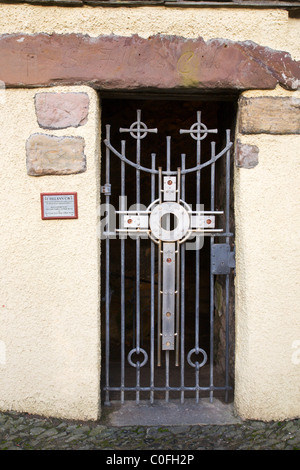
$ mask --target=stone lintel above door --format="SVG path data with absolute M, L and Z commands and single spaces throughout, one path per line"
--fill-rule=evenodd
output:
M 206 41 L 202 38 L 190 39 L 177 36 L 155 35 L 145 39 L 135 34 L 129 37 L 113 35 L 106 35 L 95 37 L 79 34 L 51 34 L 39 33 L 30 35 L 22 34 L 0 35 L 0 80 L 4 82 L 6 87 L 68 85 L 82 84 L 105 90 L 136 90 L 140 91 L 165 90 L 185 91 L 210 90 L 216 91 L 258 89 L 274 89 L 278 83 L 287 89 L 294 90 L 299 87 L 300 77 L 299 62 L 295 61 L 287 52 L 274 50 L 249 41 L 237 42 L 224 39 L 214 39 Z

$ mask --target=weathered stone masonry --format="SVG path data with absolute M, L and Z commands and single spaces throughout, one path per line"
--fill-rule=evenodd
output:
M 86 171 L 86 157 L 84 153 L 85 143 L 83 137 L 48 135 L 42 132 L 31 135 L 26 142 L 26 163 L 28 175 L 32 176 L 55 175 L 66 175 L 80 173 Z M 89 99 L 87 93 L 64 93 L 47 92 L 35 94 L 35 107 L 38 125 L 42 128 L 50 130 L 65 129 L 72 127 L 76 128 L 84 125 L 88 120 Z
M 288 53 L 269 49 L 250 42 L 237 42 L 216 39 L 205 42 L 201 37 L 196 40 L 158 35 L 145 39 L 135 35 L 130 37 L 106 36 L 91 39 L 88 35 L 72 34 L 41 34 L 32 35 L 17 34 L 0 36 L 0 78 L 8 87 L 21 86 L 49 86 L 61 84 L 86 84 L 100 89 L 153 90 L 194 91 L 203 89 L 215 92 L 254 89 L 274 89 L 277 83 L 289 90 L 298 89 L 300 81 L 300 71 L 299 62 L 293 60 Z M 299 100 L 292 98 L 266 98 L 241 99 L 239 123 L 241 134 L 269 133 L 290 134 L 299 132 Z M 77 138 L 73 140 L 75 147 L 71 150 L 67 137 L 59 139 L 36 134 L 27 141 L 27 174 L 38 176 L 45 174 L 70 174 L 85 171 L 85 160 L 82 146 Z M 88 97 L 81 93 L 58 94 L 54 93 L 38 93 L 35 99 L 37 119 L 41 128 L 54 130 L 84 125 L 87 119 Z M 238 167 L 253 168 L 258 162 L 258 149 L 245 146 L 239 141 L 236 147 L 236 163 Z M 60 156 L 59 161 L 49 155 L 55 151 L 55 144 L 61 148 L 55 154 Z M 39 157 L 33 149 L 33 141 L 35 150 L 39 148 Z
M 274 89 L 277 83 L 290 90 L 298 89 L 300 77 L 299 62 L 293 60 L 288 53 L 269 49 L 249 41 L 241 42 L 216 39 L 205 42 L 201 37 L 195 40 L 174 36 L 156 35 L 145 39 L 135 35 L 130 37 L 114 36 L 100 36 L 96 38 L 78 34 L 39 34 L 32 35 L 18 34 L 0 35 L 0 79 L 8 86 L 40 86 L 84 84 L 103 89 L 150 90 L 214 90 Z
M 63 129 L 69 127 L 78 127 L 83 125 L 87 122 L 89 105 L 89 96 L 85 93 L 51 93 L 37 93 L 35 96 L 35 106 L 38 123 L 40 127 L 47 129 Z

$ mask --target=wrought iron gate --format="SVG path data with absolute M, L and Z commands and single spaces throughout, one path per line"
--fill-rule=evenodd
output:
M 206 391 L 212 402 L 215 390 L 224 390 L 226 399 L 229 389 L 229 338 L 227 333 L 226 340 L 224 383 L 220 386 L 214 385 L 214 276 L 225 275 L 226 317 L 228 333 L 229 303 L 229 275 L 234 265 L 234 253 L 230 248 L 231 233 L 229 223 L 230 201 L 230 158 L 231 150 L 230 131 L 226 130 L 226 140 L 224 149 L 216 154 L 216 143 L 211 141 L 211 156 L 204 162 L 201 150 L 202 142 L 209 134 L 216 134 L 218 129 L 208 129 L 201 119 L 201 112 L 197 111 L 197 121 L 188 129 L 180 129 L 180 134 L 188 134 L 195 142 L 195 160 L 193 165 L 186 166 L 186 154 L 181 154 L 181 167 L 172 168 L 171 147 L 171 137 L 167 137 L 165 168 L 156 166 L 156 155 L 151 153 L 151 165 L 145 165 L 142 160 L 142 140 L 152 133 L 157 133 L 158 129 L 149 129 L 141 118 L 141 111 L 137 110 L 137 120 L 129 128 L 119 128 L 120 133 L 128 133 L 136 141 L 135 162 L 126 155 L 125 140 L 121 141 L 120 152 L 113 146 L 110 137 L 110 125 L 106 125 L 106 180 L 101 190 L 105 197 L 106 221 L 101 235 L 105 240 L 105 336 L 105 404 L 111 401 L 111 392 L 118 392 L 122 404 L 128 391 L 134 392 L 138 404 L 141 392 L 146 392 L 152 404 L 158 392 L 163 392 L 165 400 L 169 401 L 170 392 L 177 392 L 183 404 L 187 392 L 192 392 L 198 402 L 200 392 Z M 118 238 L 120 246 L 120 301 L 120 368 L 118 385 L 111 385 L 110 354 L 110 301 L 111 297 L 110 280 L 110 238 Z M 200 251 L 204 237 L 210 237 L 210 341 L 209 352 L 202 347 L 199 334 L 199 307 Z M 135 331 L 133 343 L 129 350 L 125 343 L 126 323 L 125 292 L 125 248 L 128 237 L 135 239 Z M 196 288 L 194 326 L 195 332 L 193 347 L 186 351 L 185 342 L 185 260 L 186 250 L 191 239 L 195 240 L 192 246 L 195 251 L 195 284 Z M 140 271 L 141 263 L 141 240 L 146 238 L 151 246 L 151 262 L 150 305 L 148 314 L 150 318 L 150 343 L 147 349 L 143 347 L 141 333 Z M 215 164 L 222 157 L 226 159 L 225 211 L 215 210 Z M 120 163 L 120 204 L 117 210 L 111 206 L 111 158 Z M 133 166 L 136 183 L 136 206 L 128 210 L 126 204 L 126 169 Z M 210 168 L 210 208 L 203 208 L 200 199 L 200 174 L 206 167 Z M 190 175 L 196 176 L 196 211 L 186 199 L 186 178 Z M 143 207 L 143 193 L 141 186 L 141 172 L 151 180 L 151 204 Z M 180 371 L 178 384 L 172 385 L 170 381 L 170 356 Z M 205 364 L 209 369 L 209 382 L 205 385 L 200 385 L 199 378 L 200 370 Z M 162 366 L 164 361 L 164 383 L 155 383 L 155 371 Z M 185 384 L 185 370 L 187 366 L 193 371 L 194 381 L 193 386 Z M 126 371 L 129 366 L 135 373 L 135 383 L 131 385 L 126 384 Z M 145 384 L 141 382 L 141 373 L 147 366 L 149 373 Z M 222 242 L 215 244 L 216 237 Z M 223 227 L 219 221 L 222 214 Z

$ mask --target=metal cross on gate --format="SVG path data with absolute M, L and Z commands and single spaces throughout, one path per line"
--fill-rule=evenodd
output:
M 211 244 L 212 274 L 227 273 L 234 265 L 228 242 L 229 238 L 229 219 L 227 214 L 226 230 L 216 227 L 216 216 L 225 212 L 214 210 L 214 186 L 211 198 L 211 210 L 205 212 L 200 204 L 200 172 L 205 167 L 210 165 L 213 182 L 215 162 L 224 154 L 228 155 L 232 145 L 229 130 L 225 148 L 216 156 L 215 151 L 215 143 L 211 143 L 211 159 L 201 164 L 201 142 L 209 133 L 216 134 L 218 129 L 208 129 L 201 121 L 201 113 L 197 111 L 197 121 L 188 129 L 181 129 L 179 134 L 189 134 L 196 142 L 196 166 L 185 169 L 185 155 L 181 156 L 181 167 L 171 171 L 171 152 L 170 137 L 167 137 L 167 159 L 166 170 L 155 166 L 155 154 L 152 154 L 152 168 L 141 166 L 141 141 L 150 133 L 157 133 L 157 129 L 149 129 L 141 120 L 141 111 L 137 110 L 137 120 L 128 128 L 120 128 L 120 132 L 130 134 L 136 141 L 136 163 L 125 157 L 125 144 L 123 140 L 121 154 L 110 143 L 110 126 L 107 126 L 107 135 L 105 143 L 107 149 L 106 160 L 106 184 L 101 188 L 106 196 L 106 202 L 109 208 L 110 186 L 110 150 L 121 159 L 121 196 L 125 196 L 125 165 L 128 164 L 136 169 L 136 210 L 127 210 L 124 204 L 116 212 L 119 216 L 119 227 L 114 231 L 121 238 L 122 248 L 127 234 L 136 239 L 136 261 L 137 331 L 136 347 L 128 353 L 128 362 L 139 370 L 148 360 L 148 353 L 140 347 L 139 332 L 139 292 L 140 262 L 140 238 L 146 236 L 158 246 L 158 298 L 157 309 L 158 365 L 161 365 L 161 351 L 175 350 L 175 364 L 179 366 L 180 338 L 180 316 L 183 305 L 180 296 L 183 286 L 182 264 L 180 258 L 181 248 L 190 237 L 196 238 L 200 249 L 200 237 L 207 236 L 226 236 L 226 244 Z M 140 171 L 151 173 L 151 204 L 145 209 L 141 209 L 140 192 Z M 185 200 L 185 176 L 190 173 L 196 173 L 196 211 Z M 197 367 L 191 360 L 192 353 L 203 355 L 203 361 L 196 363 L 198 369 L 207 361 L 207 354 L 199 345 L 199 339 L 196 332 L 195 348 L 189 351 L 187 358 L 190 365 Z M 135 364 L 131 361 L 134 353 L 138 354 L 143 353 L 144 360 Z M 106 268 L 108 276 L 109 268 L 109 230 L 107 236 Z M 199 278 L 199 260 L 196 252 L 196 278 Z M 155 197 L 155 181 L 158 177 L 158 197 Z M 199 311 L 199 292 L 196 292 L 196 307 Z M 153 299 L 151 299 L 151 316 L 154 312 Z M 229 213 L 229 200 L 227 196 L 227 209 Z M 152 298 L 154 296 L 152 282 L 151 287 Z M 108 294 L 109 286 L 107 282 L 106 289 Z

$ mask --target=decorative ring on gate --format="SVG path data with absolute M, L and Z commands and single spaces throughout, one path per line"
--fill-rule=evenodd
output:
M 126 129 L 120 128 L 120 132 L 130 132 L 131 137 L 132 137 L 135 139 L 142 139 L 146 137 L 148 133 L 148 129 L 146 125 L 142 122 L 141 121 L 137 121 L 132 124 L 131 125 L 129 129 Z
M 176 202 L 164 202 L 155 206 L 151 211 L 150 219 L 149 223 L 151 232 L 156 239 L 164 241 L 177 241 L 183 239 L 189 231 L 190 225 L 190 217 L 188 211 L 180 204 Z M 162 227 L 162 217 L 167 214 L 171 214 L 175 217 L 177 222 L 177 226 L 172 230 L 167 230 Z M 150 205 L 148 209 L 149 211 Z
M 203 360 L 199 365 L 198 367 L 200 368 L 200 367 L 204 366 L 207 361 L 207 353 L 201 348 L 194 348 L 190 350 L 187 356 L 187 360 L 189 364 L 193 367 L 197 367 L 196 366 L 197 363 L 193 363 L 191 360 L 191 356 L 193 353 L 197 354 L 202 353 L 203 355 Z
M 205 124 L 197 122 L 190 127 L 190 132 L 189 132 L 191 136 L 194 140 L 201 140 L 205 139 L 208 133 L 208 129 Z
M 131 356 L 135 353 L 137 354 L 142 353 L 144 356 L 144 360 L 140 363 L 139 367 L 142 367 L 147 363 L 148 359 L 148 355 L 146 351 L 144 349 L 140 348 L 139 349 L 139 353 L 137 353 L 137 349 L 135 348 L 131 350 L 128 355 L 128 361 L 131 366 L 136 368 L 137 366 L 137 364 L 134 364 L 131 359 Z

